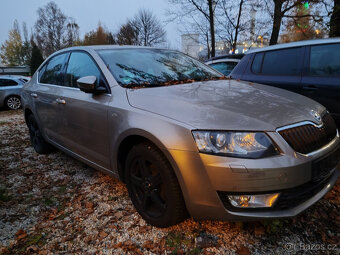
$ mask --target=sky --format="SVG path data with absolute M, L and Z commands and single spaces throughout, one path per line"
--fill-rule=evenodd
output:
M 175 23 L 165 24 L 166 18 L 165 14 L 167 9 L 171 7 L 166 0 L 53 0 L 66 16 L 73 17 L 80 27 L 80 38 L 83 38 L 85 33 L 96 29 L 99 22 L 111 32 L 116 33 L 120 25 L 125 23 L 126 19 L 133 17 L 136 12 L 141 8 L 149 9 L 156 15 L 158 19 L 164 22 L 164 27 L 167 32 L 167 38 L 171 48 L 180 49 L 180 34 Z M 0 0 L 1 9 L 0 22 L 0 46 L 8 39 L 8 32 L 13 26 L 14 19 L 17 19 L 21 28 L 22 22 L 26 22 L 29 34 L 37 19 L 37 9 L 47 4 L 50 0 Z

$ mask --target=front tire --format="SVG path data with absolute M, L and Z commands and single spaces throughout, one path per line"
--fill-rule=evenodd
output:
M 170 164 L 165 157 L 162 152 L 151 143 L 146 142 L 134 146 L 129 153 L 126 162 L 125 170 L 127 187 L 131 199 L 137 211 L 147 223 L 157 227 L 167 227 L 178 223 L 184 220 L 187 216 L 187 212 L 181 190 L 174 172 Z
M 20 97 L 16 96 L 8 96 L 10 97 L 6 98 L 5 103 L 6 107 L 11 110 L 15 110 L 20 109 L 22 104 L 21 105 L 21 101 Z
M 29 116 L 27 120 L 27 124 L 29 131 L 31 144 L 35 151 L 40 154 L 46 154 L 52 151 L 53 151 L 53 146 L 48 143 L 47 143 L 43 137 L 38 125 L 33 115 L 34 114 L 29 115 Z

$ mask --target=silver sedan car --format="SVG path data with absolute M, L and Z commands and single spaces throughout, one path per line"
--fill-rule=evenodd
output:
M 10 76 L 0 76 L 0 108 L 5 107 L 9 109 L 14 110 L 19 109 L 21 106 L 21 94 L 22 88 L 25 82 L 29 81 L 25 79 L 20 77 Z
M 24 114 L 34 149 L 39 153 L 49 153 L 54 146 L 97 169 L 119 178 L 126 183 L 132 201 L 136 209 L 147 222 L 155 226 L 164 227 L 178 223 L 190 215 L 197 219 L 246 220 L 295 216 L 322 198 L 334 185 L 339 175 L 340 145 L 339 133 L 331 116 L 322 105 L 303 96 L 284 90 L 258 84 L 230 80 L 195 59 L 176 51 L 143 47 L 101 46 L 89 46 L 64 49 L 50 56 L 41 66 L 30 81 L 24 86 L 23 93 Z

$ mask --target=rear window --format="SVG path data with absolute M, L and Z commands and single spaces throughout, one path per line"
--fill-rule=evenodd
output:
M 283 49 L 284 50 L 269 51 L 264 53 L 260 53 L 256 54 L 252 66 L 252 72 L 267 75 L 299 75 L 301 72 L 301 66 L 302 52 L 301 48 Z
M 340 76 L 340 44 L 329 44 L 326 45 L 311 46 L 310 57 L 310 74 L 314 76 Z

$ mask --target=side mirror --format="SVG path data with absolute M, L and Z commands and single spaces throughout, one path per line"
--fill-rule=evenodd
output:
M 81 91 L 84 91 L 86 93 L 95 93 L 96 91 L 95 87 L 96 79 L 98 79 L 94 76 L 84 76 L 86 77 L 82 77 L 77 80 L 77 84 Z

